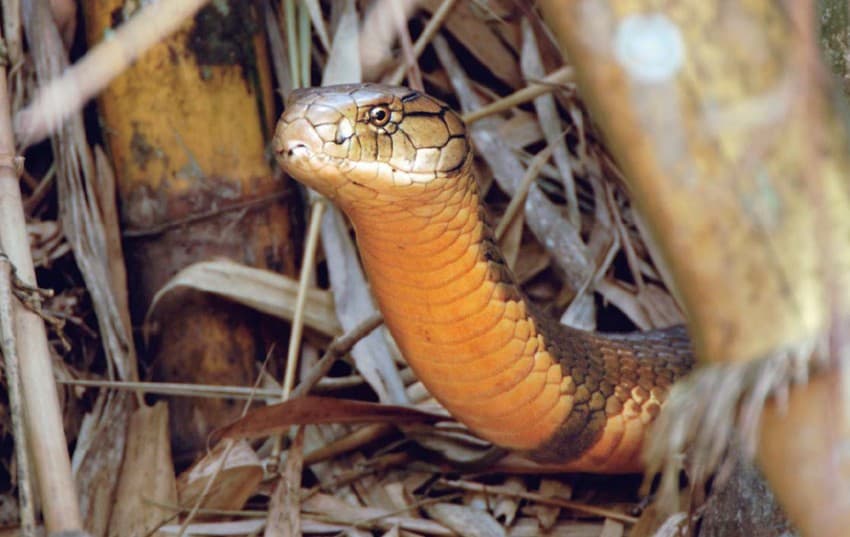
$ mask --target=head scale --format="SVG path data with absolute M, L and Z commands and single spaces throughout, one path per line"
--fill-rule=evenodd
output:
M 470 163 L 470 148 L 463 121 L 443 103 L 409 88 L 371 84 L 331 86 L 294 91 L 290 96 L 276 130 L 274 145 L 279 163 L 293 177 L 331 198 L 343 198 L 347 195 L 366 197 L 381 192 L 396 192 L 411 191 L 434 180 L 454 177 L 465 172 Z

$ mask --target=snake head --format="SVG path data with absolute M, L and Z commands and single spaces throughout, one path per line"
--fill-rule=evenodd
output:
M 370 84 L 319 87 L 293 91 L 288 99 L 274 136 L 274 147 L 280 166 L 294 178 L 338 202 L 387 196 L 398 198 L 406 193 L 412 194 L 435 180 L 465 176 L 471 161 L 471 151 L 463 122 L 447 105 L 431 97 L 405 87 Z

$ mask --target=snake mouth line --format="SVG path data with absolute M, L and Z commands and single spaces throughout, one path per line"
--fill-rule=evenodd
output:
M 360 182 L 348 179 L 342 179 L 336 182 L 329 182 L 319 178 L 319 172 L 328 165 L 340 172 L 341 177 L 345 176 L 346 168 L 353 168 L 352 164 L 347 159 L 334 157 L 313 149 L 306 143 L 298 141 L 292 141 L 275 150 L 284 165 L 285 171 L 296 179 L 317 190 L 330 199 L 334 200 L 339 197 L 339 190 L 347 185 L 351 185 L 376 194 L 376 190 Z

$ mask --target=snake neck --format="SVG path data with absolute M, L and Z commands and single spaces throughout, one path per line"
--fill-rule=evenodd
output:
M 444 104 L 404 87 L 344 85 L 292 93 L 276 132 L 275 151 L 283 166 L 296 178 L 320 190 L 348 214 L 356 230 L 362 258 L 387 325 L 412 368 L 435 397 L 458 419 L 494 444 L 523 451 L 539 462 L 552 463 L 561 471 L 623 472 L 640 470 L 640 446 L 673 381 L 691 367 L 693 357 L 683 329 L 626 335 L 600 335 L 572 329 L 537 314 L 521 291 L 496 246 L 484 219 L 475 182 L 471 175 L 472 154 L 461 119 Z
M 356 230 L 362 259 L 386 324 L 412 369 L 433 395 L 457 418 L 480 436 L 500 446 L 524 451 L 539 462 L 554 463 L 564 470 L 611 472 L 640 470 L 640 447 L 648 425 L 655 419 L 672 383 L 691 368 L 693 359 L 687 334 L 682 327 L 628 335 L 601 335 L 573 329 L 538 314 L 521 291 L 497 248 L 483 216 L 476 183 L 472 181 L 436 181 L 394 198 L 372 192 L 345 207 Z
M 418 193 L 414 202 L 401 198 L 383 200 L 379 197 L 348 211 L 356 230 L 362 259 L 387 325 L 411 367 L 429 390 L 453 415 L 483 437 L 499 445 L 520 450 L 531 450 L 552 437 L 571 412 L 576 387 L 571 378 L 566 377 L 557 359 L 547 349 L 545 338 L 495 244 L 484 220 L 474 180 L 465 185 L 456 183 L 434 184 Z

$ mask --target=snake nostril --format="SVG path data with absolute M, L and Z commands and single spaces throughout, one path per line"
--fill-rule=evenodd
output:
M 287 158 L 291 158 L 296 155 L 299 149 L 306 149 L 307 146 L 301 142 L 290 142 L 285 145 L 280 152 L 286 154 Z

